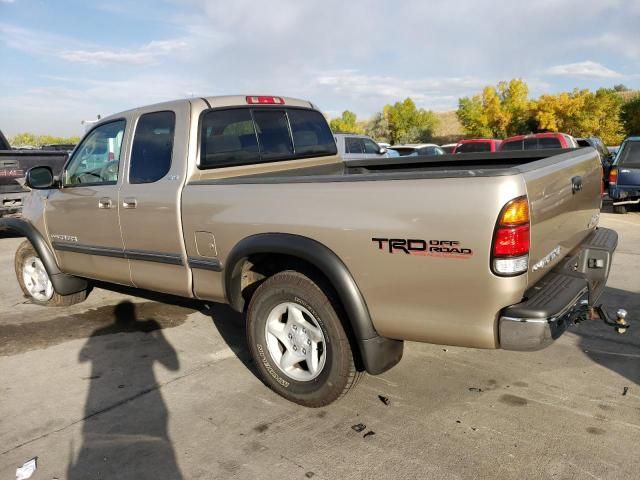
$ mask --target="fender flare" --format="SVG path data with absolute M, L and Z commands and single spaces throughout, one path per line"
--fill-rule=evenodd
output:
M 379 336 L 374 327 L 365 301 L 355 281 L 346 266 L 334 252 L 320 242 L 300 235 L 279 233 L 266 233 L 246 237 L 235 246 L 226 259 L 224 273 L 225 294 L 231 307 L 240 312 L 244 310 L 244 300 L 240 289 L 242 269 L 245 259 L 254 254 L 282 254 L 302 259 L 317 268 L 329 281 L 335 290 L 344 308 L 358 346 L 365 369 L 372 374 L 379 374 L 389 369 L 400 361 L 403 351 L 403 341 Z
M 68 295 L 79 292 L 88 288 L 88 284 L 85 279 L 69 275 L 61 272 L 58 266 L 54 255 L 43 237 L 33 225 L 26 220 L 19 218 L 12 217 L 8 218 L 0 218 L 0 230 L 4 230 L 13 232 L 27 238 L 35 249 L 45 268 L 53 285 L 55 291 L 60 295 Z

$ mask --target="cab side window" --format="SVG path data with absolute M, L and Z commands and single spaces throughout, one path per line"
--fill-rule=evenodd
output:
M 378 154 L 380 150 L 380 148 L 378 144 L 369 139 L 363 139 L 365 153 L 370 154 Z
M 125 120 L 117 120 L 97 127 L 89 133 L 75 151 L 72 158 L 65 171 L 63 178 L 65 186 L 84 185 L 112 185 L 117 184 L 122 143 L 126 124 Z
M 171 166 L 175 126 L 175 113 L 171 111 L 165 111 L 145 114 L 140 117 L 137 125 L 133 142 L 130 164 L 129 183 L 136 184 L 153 183 L 164 177 L 169 171 Z
M 360 137 L 346 137 L 345 139 L 346 153 L 353 154 L 360 154 L 364 153 L 364 145 Z

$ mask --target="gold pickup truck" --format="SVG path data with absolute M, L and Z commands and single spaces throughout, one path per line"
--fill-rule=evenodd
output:
M 20 219 L 1 219 L 0 225 L 27 237 L 16 253 L 16 273 L 23 292 L 37 304 L 65 306 L 84 300 L 92 279 L 225 304 L 245 314 L 249 348 L 265 383 L 288 400 L 314 407 L 330 404 L 354 386 L 362 373 L 380 374 L 401 361 L 404 340 L 490 349 L 534 350 L 544 347 L 563 332 L 570 320 L 596 303 L 608 276 L 618 234 L 598 226 L 601 201 L 602 169 L 597 153 L 591 148 L 563 150 L 372 159 L 343 163 L 324 116 L 308 101 L 272 96 L 223 96 L 174 101 L 126 111 L 101 120 L 85 136 L 57 179 L 46 166 L 30 169 L 25 183 L 33 190 Z

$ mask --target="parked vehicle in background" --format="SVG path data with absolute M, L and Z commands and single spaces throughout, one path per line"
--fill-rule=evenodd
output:
M 398 152 L 400 156 L 425 156 L 444 155 L 445 153 L 443 149 L 439 146 L 435 144 L 428 144 L 414 144 L 396 145 L 392 145 L 392 148 Z
M 42 150 L 55 151 L 64 151 L 68 153 L 72 152 L 76 145 L 74 144 L 51 144 L 47 145 L 43 145 L 41 148 Z
M 617 145 L 615 146 L 609 146 L 607 147 L 609 151 L 612 155 L 614 158 L 617 153 L 620 147 L 621 146 Z
M 608 188 L 609 173 L 614 156 L 599 137 L 591 136 L 593 137 L 579 138 L 575 139 L 579 147 L 592 147 L 597 151 L 600 157 L 603 169 L 603 180 L 605 189 Z
M 628 206 L 640 204 L 640 136 L 627 138 L 621 145 L 619 150 L 612 164 L 609 176 L 609 195 L 613 202 L 614 213 L 626 214 Z
M 453 153 L 453 151 L 458 144 L 456 143 L 452 143 L 448 144 L 440 145 L 440 148 L 446 153 L 444 154 L 449 154 Z
M 400 157 L 400 155 L 398 151 L 392 148 L 387 148 L 387 157 L 392 158 L 396 157 Z
M 506 139 L 501 143 L 500 151 L 536 150 L 541 149 L 547 149 L 560 148 L 565 149 L 578 147 L 577 143 L 573 137 L 567 134 L 549 132 L 551 133 L 541 133 L 526 135 L 513 136 Z
M 23 186 L 25 174 L 30 167 L 42 165 L 49 166 L 55 175 L 59 174 L 68 157 L 67 152 L 50 151 L 34 149 L 13 150 L 0 130 L 0 216 L 19 214 L 29 193 L 29 189 Z
M 349 134 L 344 134 L 336 133 L 334 136 L 339 153 L 345 161 L 360 160 L 371 158 L 385 158 L 387 155 L 387 149 L 381 146 L 370 137 L 365 135 Z
M 455 147 L 453 151 L 454 154 L 463 153 L 498 152 L 502 141 L 495 139 L 463 139 Z
M 567 323 L 596 301 L 605 286 L 618 237 L 614 231 L 597 227 L 601 201 L 600 160 L 592 149 L 560 151 L 550 160 L 548 151 L 364 160 L 344 162 L 325 118 L 310 102 L 282 97 L 232 96 L 184 99 L 113 114 L 94 125 L 75 150 L 58 182 L 46 166 L 29 170 L 26 183 L 35 190 L 24 209 L 24 219 L 0 219 L 0 225 L 28 237 L 15 254 L 16 279 L 25 294 L 39 305 L 66 306 L 85 300 L 92 279 L 225 304 L 246 315 L 247 345 L 262 382 L 289 400 L 314 408 L 333 402 L 354 386 L 363 371 L 380 375 L 401 361 L 404 340 L 492 349 L 533 350 L 547 346 L 565 330 Z
M 0 133 L 0 151 L 9 150 L 12 148 L 1 130 Z

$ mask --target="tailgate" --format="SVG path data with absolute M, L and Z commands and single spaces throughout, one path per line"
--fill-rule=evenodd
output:
M 534 162 L 541 167 L 523 172 L 530 204 L 531 218 L 531 239 L 528 284 L 533 285 L 564 257 L 579 245 L 584 238 L 595 228 L 598 222 L 601 203 L 602 169 L 598 154 L 594 149 L 585 148 L 550 157 L 540 162 Z
M 18 150 L 10 150 L 8 151 L 0 151 L 0 193 L 7 193 L 27 191 L 22 185 L 22 180 L 29 169 L 35 166 L 48 166 L 52 168 L 54 175 L 58 175 L 61 171 L 67 158 L 67 154 L 62 152 L 55 152 L 31 150 L 22 151 Z

